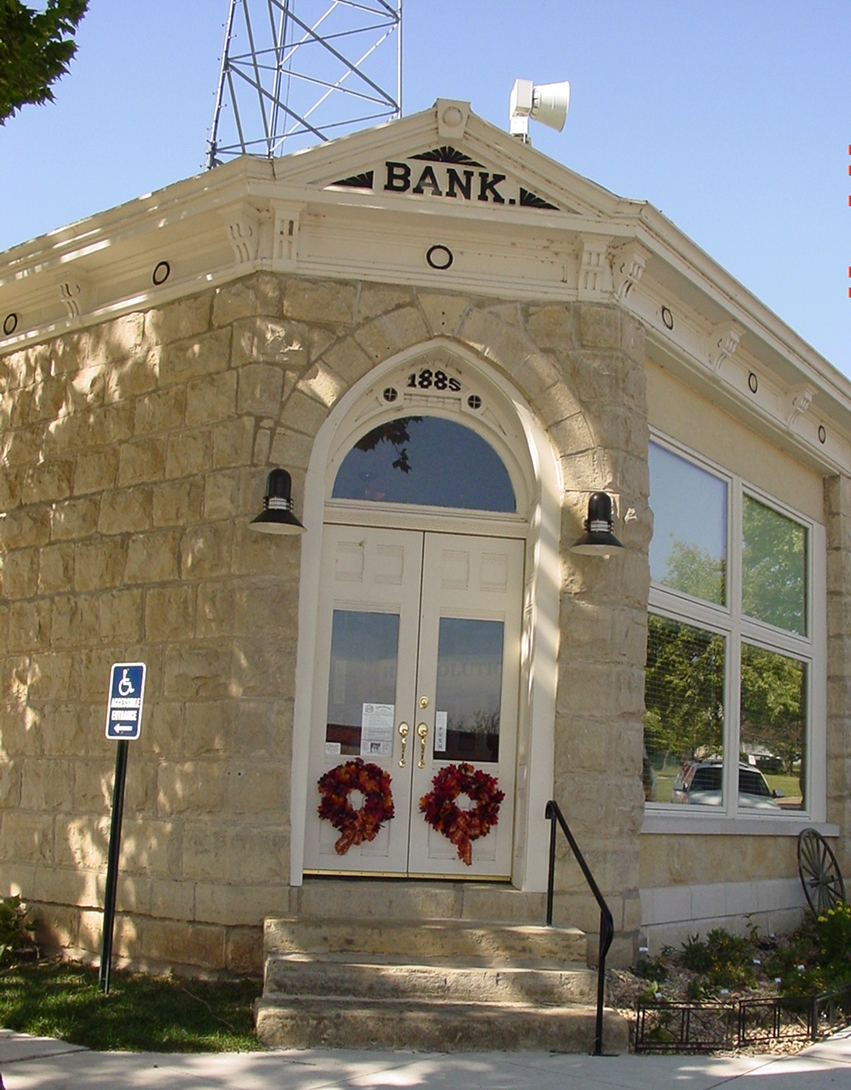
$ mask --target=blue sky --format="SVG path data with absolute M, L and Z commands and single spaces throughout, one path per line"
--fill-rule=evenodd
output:
M 508 97 L 516 76 L 542 83 L 570 79 L 572 91 L 567 125 L 560 135 L 533 123 L 534 147 L 620 195 L 649 200 L 840 370 L 851 378 L 851 223 L 849 163 L 851 132 L 851 3 L 844 0 L 481 0 L 404 0 L 404 113 L 429 107 L 438 96 L 469 100 L 477 114 L 507 129 Z M 25 108 L 0 129 L 0 250 L 198 172 L 203 168 L 228 0 L 92 0 L 78 36 L 79 51 L 70 74 L 56 86 L 56 104 Z

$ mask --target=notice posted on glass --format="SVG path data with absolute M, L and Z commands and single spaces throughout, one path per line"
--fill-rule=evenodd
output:
M 445 752 L 447 744 L 447 711 L 436 711 L 435 716 L 435 740 L 434 749 L 436 753 Z
M 393 736 L 393 728 L 395 713 L 395 705 L 391 704 L 363 703 L 362 714 L 360 755 L 364 757 L 381 757 L 388 758 L 392 756 Z

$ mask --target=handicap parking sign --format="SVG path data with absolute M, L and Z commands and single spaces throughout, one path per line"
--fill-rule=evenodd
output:
M 106 724 L 106 738 L 110 740 L 137 740 L 140 734 L 145 678 L 146 663 L 117 663 L 112 665 L 110 683 L 108 708 Z

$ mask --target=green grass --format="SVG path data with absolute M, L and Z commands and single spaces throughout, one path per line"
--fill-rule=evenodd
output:
M 108 997 L 101 994 L 97 970 L 53 959 L 38 962 L 19 964 L 0 970 L 0 1026 L 35 1035 L 53 1037 L 100 1051 L 115 1050 L 170 1052 L 216 1052 L 261 1049 L 253 1026 L 253 1003 L 262 989 L 258 980 L 242 980 L 215 982 L 112 972 Z
M 782 773 L 765 773 L 766 779 L 772 790 L 782 789 L 787 799 L 801 798 L 801 789 L 800 780 L 798 775 L 790 775 Z

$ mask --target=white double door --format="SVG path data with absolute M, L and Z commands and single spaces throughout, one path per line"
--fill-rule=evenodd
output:
M 323 578 L 314 676 L 305 853 L 306 871 L 506 878 L 511 876 L 524 543 L 516 539 L 326 524 L 323 541 Z M 496 823 L 487 835 L 473 841 L 470 866 L 460 859 L 456 846 L 426 822 L 419 801 L 433 789 L 434 778 L 446 765 L 463 763 L 494 777 L 504 796 Z M 342 833 L 327 819 L 318 816 L 320 776 L 358 758 L 389 772 L 395 816 L 383 824 L 374 839 L 350 846 L 342 855 L 334 848 Z M 473 809 L 474 802 L 462 794 L 455 802 L 462 809 Z M 348 799 L 356 811 L 363 799 L 355 790 Z

